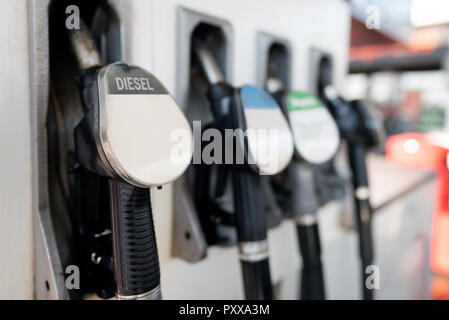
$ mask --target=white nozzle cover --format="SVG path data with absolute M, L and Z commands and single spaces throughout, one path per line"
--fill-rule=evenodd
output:
M 98 75 L 98 88 L 100 103 L 98 118 L 99 124 L 97 147 L 114 171 L 122 178 L 129 183 L 141 187 L 159 186 L 173 181 L 183 174 L 190 162 L 193 150 L 193 140 L 191 128 L 187 120 L 175 101 L 162 84 L 155 76 L 143 69 L 121 63 L 116 63 L 102 68 Z

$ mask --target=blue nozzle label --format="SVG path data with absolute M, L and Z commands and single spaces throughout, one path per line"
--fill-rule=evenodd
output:
M 265 91 L 256 87 L 252 86 L 244 86 L 241 90 L 241 96 L 243 108 L 248 109 L 279 109 L 279 107 L 275 100 Z
M 259 174 L 268 175 L 276 174 L 283 170 L 291 160 L 293 153 L 293 139 L 287 121 L 275 100 L 264 90 L 251 86 L 244 86 L 240 91 L 240 97 L 246 124 L 246 135 L 248 143 L 248 147 L 247 154 L 250 165 L 254 165 L 258 170 Z

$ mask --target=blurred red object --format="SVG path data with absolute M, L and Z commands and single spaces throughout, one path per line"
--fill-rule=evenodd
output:
M 437 144 L 426 134 L 414 133 L 406 133 L 392 136 L 387 140 L 386 147 L 386 156 L 388 161 L 394 165 L 410 168 L 436 171 L 437 177 L 437 195 L 435 212 L 432 221 L 432 234 L 431 245 L 430 266 L 434 272 L 445 276 L 449 276 L 449 180 L 448 157 L 449 149 Z
M 449 279 L 445 277 L 439 276 L 434 276 L 431 281 L 431 285 L 432 299 L 437 300 L 449 300 Z

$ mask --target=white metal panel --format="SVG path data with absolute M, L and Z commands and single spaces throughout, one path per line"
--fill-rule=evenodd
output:
M 0 68 L 2 72 L 0 79 L 0 243 L 0 255 L 2 259 L 2 264 L 0 270 L 0 299 L 31 299 L 33 295 L 33 245 L 31 176 L 31 134 L 29 80 L 28 29 L 27 1 L 17 1 L 0 0 L 0 8 Z

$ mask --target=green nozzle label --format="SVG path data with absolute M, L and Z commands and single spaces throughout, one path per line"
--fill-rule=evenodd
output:
M 332 117 L 327 109 L 318 98 L 309 94 L 295 91 L 290 93 L 287 97 L 287 102 L 288 116 L 291 127 L 293 133 L 296 150 L 301 157 L 310 163 L 315 164 L 319 164 L 330 160 L 337 151 L 339 143 L 339 136 L 338 129 Z
M 296 92 L 291 92 L 287 97 L 287 108 L 289 112 L 305 110 L 319 108 L 323 107 L 323 106 L 320 100 L 319 100 L 315 97 L 306 93 L 300 92 L 294 91 Z

